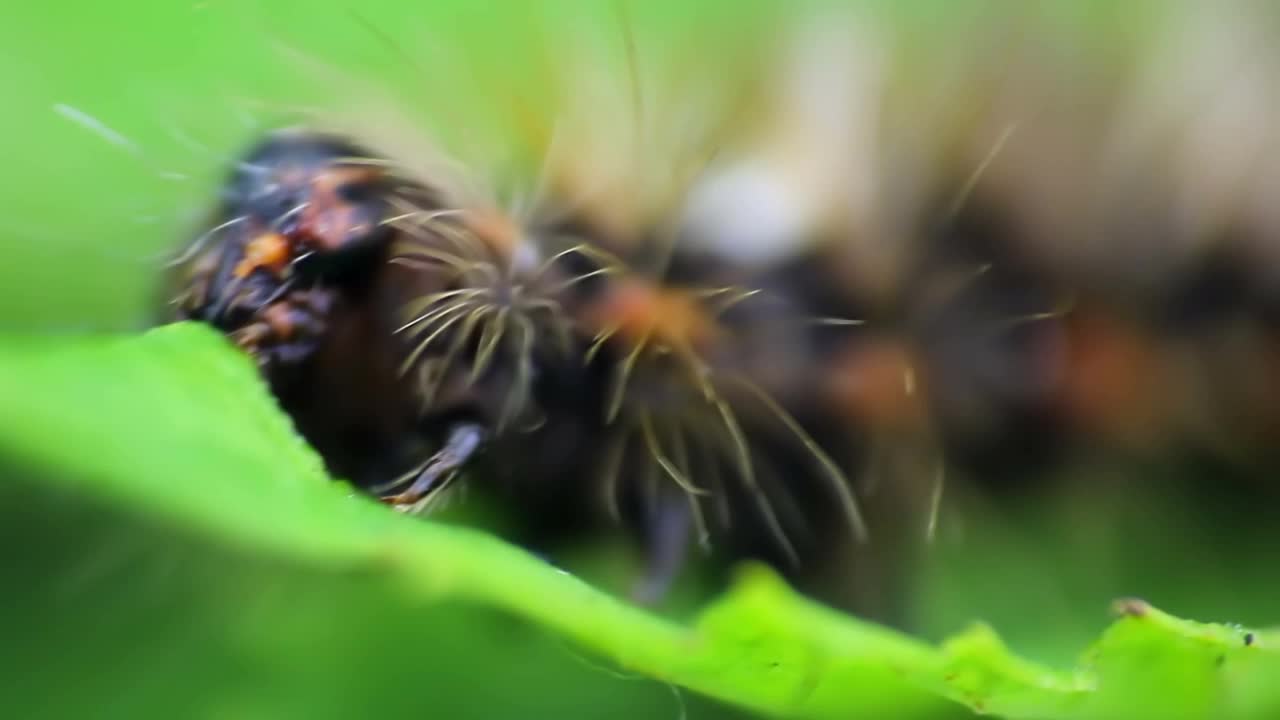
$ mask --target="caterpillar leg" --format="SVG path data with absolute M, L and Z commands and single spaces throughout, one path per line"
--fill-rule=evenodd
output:
M 304 360 L 317 350 L 328 327 L 327 318 L 334 302 L 330 293 L 315 290 L 293 293 L 286 298 L 269 304 L 257 312 L 255 320 L 231 334 L 233 341 L 249 353 L 264 367 L 296 364 Z
M 471 423 L 461 423 L 453 426 L 444 445 L 425 465 L 410 485 L 400 493 L 380 497 L 383 502 L 407 511 L 416 511 L 419 502 L 431 493 L 450 481 L 457 473 L 475 454 L 480 447 L 485 436 L 485 432 L 481 426 Z
M 643 572 L 631 591 L 631 599 L 638 604 L 651 605 L 660 601 L 667 593 L 684 566 L 690 546 L 692 522 L 688 500 L 682 492 L 664 492 L 646 519 L 645 527 L 646 560 Z

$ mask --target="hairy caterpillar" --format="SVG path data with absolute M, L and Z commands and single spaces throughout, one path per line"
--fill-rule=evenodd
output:
M 750 306 L 758 292 L 727 286 L 697 287 L 665 286 L 635 271 L 608 250 L 568 235 L 534 234 L 490 209 L 455 206 L 422 184 L 361 185 L 340 195 L 331 189 L 335 179 L 381 180 L 394 164 L 317 135 L 279 135 L 249 155 L 231 182 L 228 202 L 215 226 L 180 258 L 190 264 L 178 316 L 204 320 L 228 332 L 261 360 L 286 409 L 334 468 L 396 504 L 415 507 L 459 470 L 491 435 L 499 448 L 510 434 L 525 434 L 523 458 L 544 471 L 557 463 L 540 457 L 538 433 L 567 413 L 608 439 L 599 448 L 580 447 L 579 484 L 600 485 L 604 508 L 621 521 L 620 503 L 639 509 L 630 522 L 642 526 L 672 512 L 694 527 L 699 543 L 708 545 L 712 507 L 723 530 L 729 530 L 731 497 L 752 508 L 788 563 L 800 560 L 779 515 L 777 493 L 786 492 L 753 439 L 761 433 L 791 435 L 858 533 L 866 532 L 843 472 L 783 407 L 733 364 L 742 365 L 756 310 L 725 321 L 734 308 Z M 372 406 L 332 408 L 335 393 L 322 391 L 330 362 L 338 362 L 338 381 L 386 389 Z M 409 472 L 387 480 L 385 459 L 431 443 L 444 446 Z M 326 425 L 378 424 L 382 443 L 360 448 Z M 577 399 L 569 402 L 546 388 L 544 376 L 552 376 Z M 789 524 L 804 526 L 804 512 L 791 507 Z M 355 331 L 366 341 L 342 353 Z M 307 398 L 323 398 L 329 407 L 321 412 Z M 708 476 L 710 488 L 696 487 L 695 476 Z M 399 431 L 387 428 L 388 418 L 398 418 Z M 663 574 L 679 565 L 665 558 Z M 761 432 L 763 417 L 776 425 Z
M 351 149 L 312 157 L 308 149 L 281 144 L 251 153 L 241 165 L 269 164 L 295 171 L 287 197 L 268 209 L 242 209 L 234 188 L 264 179 L 232 180 L 232 200 L 210 232 L 187 251 L 196 271 L 186 277 L 185 316 L 215 323 L 262 360 L 282 403 L 334 470 L 407 510 L 422 507 L 473 458 L 522 496 L 559 497 L 633 529 L 654 552 L 642 596 L 656 597 L 678 569 L 685 543 L 727 548 L 727 537 L 754 536 L 746 550 L 795 568 L 832 542 L 813 508 L 837 508 L 847 535 L 865 540 L 866 526 L 845 471 L 769 388 L 761 355 L 794 343 L 793 322 L 809 322 L 786 303 L 741 283 L 725 258 L 687 255 L 672 217 L 706 150 L 691 132 L 670 146 L 645 123 L 604 174 L 574 165 L 581 156 L 548 148 L 540 182 L 546 185 L 526 213 L 457 178 L 409 169 L 416 158 Z M 676 177 L 621 200 L 648 148 L 670 154 L 681 168 Z M 333 243 L 320 242 L 305 216 L 316 206 L 333 207 L 348 232 Z M 329 177 L 347 172 L 371 179 L 354 207 L 326 194 Z M 575 183 L 585 177 L 601 180 L 594 192 L 582 193 Z
M 207 258 L 195 296 L 220 297 L 235 317 L 198 309 L 275 364 L 295 362 L 313 369 L 280 373 L 277 384 L 308 436 L 331 457 L 364 457 L 332 464 L 406 509 L 421 507 L 463 467 L 497 479 L 531 515 L 603 514 L 648 537 L 658 567 L 675 567 L 673 547 L 754 533 L 764 539 L 750 549 L 785 566 L 806 562 L 826 543 L 867 534 L 867 496 L 893 488 L 930 504 L 927 514 L 899 512 L 934 533 L 944 468 L 1014 484 L 1056 462 L 1073 444 L 1120 440 L 1135 425 L 1166 439 L 1179 422 L 1158 411 L 1127 418 L 1128 409 L 1166 393 L 1193 407 L 1164 361 L 1167 324 L 1134 353 L 1087 315 L 1139 294 L 1085 237 L 1121 238 L 1108 248 L 1149 244 L 1168 194 L 1155 183 L 1137 193 L 1150 203 L 1134 210 L 1094 196 L 1090 177 L 1129 189 L 1152 176 L 1140 154 L 1109 154 L 1092 136 L 1125 119 L 1111 90 L 1055 73 L 1051 52 L 1010 40 L 1003 50 L 1027 62 L 1007 64 L 996 52 L 963 54 L 940 80 L 903 82 L 892 35 L 839 13 L 800 27 L 794 43 L 763 49 L 761 66 L 780 72 L 708 85 L 702 95 L 658 75 L 644 56 L 646 38 L 624 34 L 614 55 L 586 42 L 550 55 L 551 90 L 492 88 L 497 117 L 537 167 L 521 204 L 417 166 L 416 153 L 397 147 L 352 168 L 400 180 L 372 186 L 377 205 L 355 204 L 377 220 L 379 262 L 343 277 L 304 265 L 331 258 L 339 268 L 360 266 L 290 229 L 287 248 L 240 235 L 221 277 Z M 1153 305 L 1198 291 L 1194 275 L 1171 261 L 1157 274 Z M 345 128 L 353 138 L 385 140 L 385 112 L 363 128 Z M 1254 305 L 1271 302 L 1257 267 L 1244 282 Z M 1064 287 L 1098 296 L 1064 322 L 1073 297 Z M 377 348 L 376 361 L 345 358 L 337 347 Z M 1262 254 L 1267 243 L 1241 240 L 1232 257 Z M 282 317 L 245 320 L 287 296 Z M 292 284 L 282 274 L 281 257 L 300 260 Z M 270 231 L 289 210 L 283 207 L 257 221 Z M 1105 107 L 1116 116 L 1076 116 L 1079 107 Z M 473 156 L 460 164 L 482 175 L 493 169 Z M 348 418 L 328 428 L 308 413 Z M 365 376 L 380 392 L 350 391 Z M 895 445 L 898 455 L 882 463 L 881 448 Z M 839 535 L 819 518 L 840 516 Z M 1129 377 L 1162 377 L 1138 388 Z M 280 328 L 303 331 L 282 344 Z M 1250 309 L 1250 327 L 1267 325 Z

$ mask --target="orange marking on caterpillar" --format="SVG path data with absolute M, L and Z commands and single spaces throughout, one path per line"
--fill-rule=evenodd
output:
M 920 387 L 923 380 L 916 370 L 915 360 L 907 348 L 891 340 L 879 340 L 844 350 L 827 372 L 825 384 L 837 407 L 848 416 L 877 428 L 900 431 L 922 427 L 928 412 L 925 399 L 926 391 Z
M 234 270 L 234 275 L 239 278 L 246 277 L 259 268 L 265 268 L 276 274 L 281 273 L 289 263 L 292 253 L 289 240 L 284 236 L 278 233 L 268 232 L 257 236 L 246 245 L 244 257 L 237 265 Z
M 465 221 L 468 230 L 477 238 L 483 242 L 493 256 L 498 259 L 505 265 L 509 264 L 514 256 L 517 244 L 521 241 L 522 233 L 519 225 L 511 218 L 504 214 L 493 211 L 477 211 L 467 213 Z
M 703 351 L 715 342 L 719 330 L 714 320 L 702 305 L 688 293 L 679 290 L 663 288 L 637 280 L 624 280 L 617 283 L 603 300 L 592 308 L 588 322 L 598 329 L 616 327 L 615 336 L 632 347 L 648 341 L 669 347 L 684 346 Z
M 374 184 L 386 177 L 383 169 L 371 167 L 340 167 L 327 170 L 316 175 L 311 181 L 311 198 L 301 217 L 300 234 L 303 242 L 316 251 L 326 252 L 339 250 L 350 241 L 353 235 L 362 235 L 370 230 L 359 206 L 353 204 L 341 195 L 341 189 L 350 187 Z
M 1169 387 L 1169 370 L 1154 342 L 1139 329 L 1100 313 L 1079 313 L 1067 326 L 1070 333 L 1067 367 L 1069 371 L 1063 381 L 1059 395 L 1060 404 L 1077 423 L 1126 444 L 1145 445 L 1153 442 L 1167 415 L 1171 398 L 1161 392 L 1160 387 Z

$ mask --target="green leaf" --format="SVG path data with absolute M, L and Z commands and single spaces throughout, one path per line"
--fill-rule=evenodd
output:
M 174 325 L 135 337 L 12 337 L 0 342 L 0 466 L 7 476 L 2 533 L 7 603 L 0 617 L 7 682 L 6 703 L 27 715 L 175 715 L 207 717 L 419 716 L 428 709 L 448 717 L 562 716 L 595 706 L 616 717 L 678 714 L 662 685 L 621 679 L 583 661 L 583 650 L 629 672 L 768 715 L 813 718 L 930 718 L 977 712 L 1010 718 L 1266 718 L 1280 713 L 1280 635 L 1178 620 L 1136 601 L 1121 604 L 1122 616 L 1070 672 L 1042 667 L 1011 654 L 990 629 L 979 626 L 937 647 L 808 602 L 763 568 L 746 567 L 735 587 L 686 626 L 633 607 L 484 533 L 397 515 L 329 478 L 277 409 L 250 363 L 216 334 L 198 325 Z M 81 691 L 58 692 L 76 677 Z

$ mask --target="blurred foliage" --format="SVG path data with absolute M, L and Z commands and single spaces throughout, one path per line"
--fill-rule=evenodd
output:
M 568 0 L 497 2 L 370 0 L 351 7 L 282 0 L 260 3 L 237 0 L 205 0 L 115 7 L 86 1 L 50 8 L 19 4 L 5 9 L 0 27 L 0 83 L 8 108 L 0 125 L 0 150 L 12 171 L 0 176 L 0 250 L 7 260 L 0 269 L 0 327 L 75 329 L 139 327 L 156 301 L 155 281 L 162 257 L 182 238 L 194 235 L 230 159 L 266 127 L 290 120 L 292 108 L 347 109 L 355 102 L 313 65 L 317 61 L 369 79 L 401 98 L 411 98 L 418 120 L 445 135 L 495 137 L 511 134 L 511 111 L 494 97 L 514 87 L 535 101 L 547 92 L 536 52 L 585 31 L 622 58 L 619 5 L 628 5 L 627 18 L 651 59 L 688 57 L 697 66 L 739 70 L 750 65 L 761 43 L 777 29 L 777 15 L 828 2 L 786 3 L 773 0 L 716 0 L 615 3 Z M 990 0 L 959 4 L 930 0 L 860 0 L 867 13 L 886 16 L 903 31 L 903 51 L 927 58 L 1011 11 L 1009 4 Z M 1062 42 L 1102 62 L 1136 43 L 1163 3 L 1046 2 L 1035 9 L 1057 28 Z M 84 112 L 127 141 L 116 145 L 58 115 L 59 104 Z M 437 64 L 422 66 L 419 56 L 440 59 Z M 536 109 L 553 118 L 554 107 Z
M 174 715 L 209 717 L 347 716 L 377 710 L 396 716 L 430 712 L 452 717 L 580 715 L 574 708 L 625 708 L 636 717 L 673 712 L 660 684 L 629 681 L 586 660 L 587 650 L 625 670 L 774 715 L 796 717 L 940 717 L 948 700 L 1008 718 L 1242 717 L 1270 717 L 1280 706 L 1272 678 L 1280 671 L 1279 636 L 1179 621 L 1134 600 L 1074 672 L 1058 672 L 1013 656 L 984 625 L 949 640 L 939 648 L 806 602 L 761 568 L 752 570 L 689 628 L 643 612 L 483 533 L 399 516 L 323 477 L 318 460 L 299 443 L 246 358 L 204 326 L 175 325 L 138 337 L 10 338 L 0 346 L 0 390 L 9 411 L 0 422 L 0 449 L 9 460 L 4 522 L 7 583 L 3 622 L 6 704 L 24 717 Z M 550 684 L 575 684 L 573 693 L 552 692 Z M 61 692 L 74 677 L 77 693 Z

